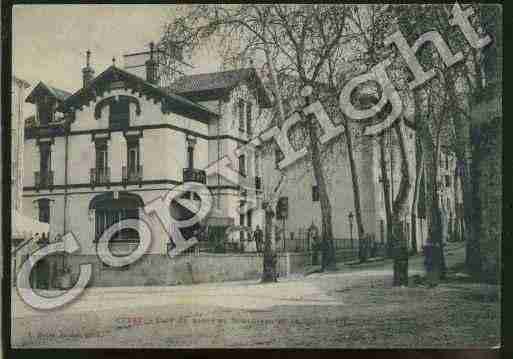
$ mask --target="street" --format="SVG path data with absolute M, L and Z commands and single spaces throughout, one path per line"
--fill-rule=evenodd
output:
M 13 291 L 14 334 L 13 347 L 105 347 L 341 347 L 345 348 L 420 347 L 490 347 L 499 344 L 499 302 L 497 286 L 449 279 L 435 288 L 413 285 L 407 288 L 392 288 L 391 261 L 387 261 L 351 266 L 340 266 L 340 271 L 283 278 L 276 284 L 260 284 L 256 281 L 217 283 L 168 287 L 90 288 L 77 301 L 62 309 L 48 312 L 34 311 L 23 304 Z M 448 252 L 447 259 L 449 267 L 461 262 L 464 245 L 458 244 Z M 410 259 L 410 277 L 423 273 L 421 256 Z

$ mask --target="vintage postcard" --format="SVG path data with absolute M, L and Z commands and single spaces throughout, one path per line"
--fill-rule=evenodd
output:
M 12 5 L 12 71 L 10 133 L 11 224 L 10 229 L 11 348 L 373 348 L 496 349 L 501 347 L 502 129 L 502 5 L 456 4 L 398 4 L 93 5 Z

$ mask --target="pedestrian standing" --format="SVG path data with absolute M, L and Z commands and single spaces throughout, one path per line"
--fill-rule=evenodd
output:
M 263 243 L 263 232 L 260 227 L 261 226 L 257 225 L 255 230 L 253 234 L 253 237 L 256 244 L 256 249 L 258 253 L 262 253 L 263 249 L 262 247 Z

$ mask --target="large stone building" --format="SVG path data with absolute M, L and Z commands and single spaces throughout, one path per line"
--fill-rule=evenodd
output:
M 114 64 L 95 77 L 90 62 L 90 53 L 87 54 L 87 65 L 83 70 L 83 86 L 73 93 L 58 89 L 41 82 L 29 94 L 26 101 L 36 106 L 36 115 L 28 120 L 25 136 L 23 213 L 50 224 L 50 241 L 71 231 L 80 242 L 80 251 L 75 253 L 69 260 L 97 263 L 96 245 L 102 233 L 113 224 L 124 218 L 143 218 L 149 223 L 153 234 L 149 255 L 162 255 L 167 253 L 172 242 L 158 219 L 145 213 L 143 207 L 185 181 L 193 181 L 205 183 L 213 194 L 213 209 L 208 225 L 226 226 L 238 224 L 239 192 L 237 183 L 231 183 L 216 175 L 206 176 L 204 168 L 226 155 L 232 157 L 235 149 L 249 140 L 252 120 L 271 103 L 254 69 L 245 69 L 212 74 L 190 76 L 175 83 L 173 88 L 159 86 L 157 64 L 151 52 L 145 64 L 145 78 L 140 77 L 118 67 Z M 119 254 L 129 252 L 137 246 L 139 239 L 136 231 L 127 230 L 116 233 L 113 245 Z M 252 175 L 253 160 L 249 157 L 244 161 L 235 161 L 235 170 Z M 175 216 L 187 216 L 187 211 L 175 202 Z M 109 270 L 99 264 L 94 271 Z M 64 261 L 56 261 L 58 267 Z

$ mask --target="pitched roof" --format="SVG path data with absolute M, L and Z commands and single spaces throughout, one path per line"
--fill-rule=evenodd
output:
M 40 96 L 40 92 L 44 92 L 59 101 L 62 102 L 71 96 L 71 93 L 46 84 L 44 82 L 40 82 L 32 91 L 27 97 L 26 102 L 35 103 L 36 97 Z
M 171 112 L 173 112 L 198 119 L 201 117 L 205 117 L 209 118 L 218 116 L 218 114 L 205 107 L 179 95 L 166 91 L 142 78 L 115 66 L 113 64 L 91 81 L 87 87 L 82 88 L 67 98 L 62 107 L 68 108 L 72 106 L 82 106 L 90 101 L 90 99 L 95 97 L 97 92 L 96 90 L 101 87 L 100 92 L 106 90 L 105 83 L 116 81 L 121 79 L 125 80 L 126 84 L 132 84 L 128 87 L 135 87 L 140 91 L 144 91 L 150 96 L 164 101 Z
M 57 99 L 63 101 L 69 97 L 70 95 L 71 97 L 71 93 L 64 90 L 59 89 L 51 86 L 48 86 L 52 92 L 53 92 Z
M 189 97 L 196 97 L 202 93 L 211 92 L 217 90 L 230 90 L 237 86 L 242 82 L 250 82 L 255 86 L 258 92 L 259 100 L 266 106 L 270 106 L 270 100 L 263 86 L 261 81 L 254 68 L 247 68 L 245 69 L 229 70 L 227 71 L 189 75 L 181 77 L 169 86 L 165 88 L 166 91 L 173 92 Z

